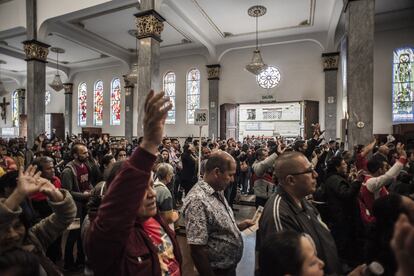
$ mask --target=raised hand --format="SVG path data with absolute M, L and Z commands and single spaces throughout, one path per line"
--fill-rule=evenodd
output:
M 399 219 L 395 224 L 393 237 L 391 241 L 391 246 L 394 252 L 398 265 L 398 269 L 397 276 L 406 276 L 411 275 L 414 270 L 414 261 L 412 257 L 414 253 L 414 226 L 410 224 L 409 220 L 406 215 L 400 215 Z
M 57 188 L 47 179 L 40 177 L 38 181 L 41 183 L 41 186 L 39 191 L 45 194 L 51 201 L 58 202 L 59 202 L 65 199 L 63 195 L 59 190 L 58 188 Z
M 39 192 L 41 187 L 44 183 L 45 182 L 40 181 L 40 176 L 41 172 L 40 171 L 36 173 L 36 166 L 34 166 L 30 165 L 24 172 L 22 166 L 19 171 L 19 176 L 17 182 L 17 186 L 16 191 L 20 193 L 25 196 L 29 196 L 37 192 Z
M 152 153 L 156 155 L 158 151 L 158 145 L 161 144 L 163 136 L 165 122 L 168 112 L 172 108 L 172 104 L 168 98 L 164 97 L 164 92 L 155 93 L 152 89 L 146 98 L 145 105 L 145 114 L 143 122 L 143 126 L 144 134 L 143 141 L 141 147 Z
M 404 148 L 404 144 L 400 143 L 401 142 L 398 142 L 396 148 L 396 150 L 400 157 L 402 156 L 403 157 L 407 158 L 407 155 Z

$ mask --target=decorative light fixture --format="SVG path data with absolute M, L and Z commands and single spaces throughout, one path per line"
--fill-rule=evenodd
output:
M 57 92 L 62 90 L 63 88 L 63 84 L 61 78 L 59 74 L 59 64 L 58 55 L 66 52 L 65 51 L 65 50 L 61 48 L 56 47 L 52 47 L 50 50 L 55 53 L 56 53 L 57 57 L 57 68 L 56 66 L 57 71 L 53 81 L 48 85 Z
M 256 76 L 256 79 L 259 86 L 265 89 L 270 89 L 276 87 L 279 83 L 281 79 L 281 75 L 279 69 L 274 66 L 270 65 L 269 65 Z
M 1 80 L 1 65 L 3 64 L 7 64 L 7 62 L 2 60 L 0 60 L 0 96 L 4 96 L 8 94 L 8 91 L 6 90 L 4 85 L 2 81 Z
M 250 63 L 245 67 L 247 71 L 251 72 L 255 75 L 257 75 L 263 71 L 267 66 L 263 61 L 258 45 L 258 17 L 263 16 L 266 12 L 267 11 L 266 7 L 258 5 L 254 6 L 253 6 L 248 9 L 248 15 L 256 18 L 256 49 L 254 50 L 252 59 Z
M 130 82 L 137 85 L 138 79 L 138 38 L 137 39 L 138 31 L 136 30 L 129 30 L 128 33 L 129 34 L 135 38 L 135 53 L 136 53 L 135 57 L 135 61 L 132 65 L 131 67 L 131 71 L 127 74 L 123 76 Z

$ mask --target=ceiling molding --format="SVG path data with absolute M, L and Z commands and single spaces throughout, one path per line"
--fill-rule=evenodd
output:
M 115 58 L 127 64 L 131 58 L 131 53 L 127 50 L 91 32 L 81 28 L 69 23 L 57 22 L 49 22 L 47 29 L 48 33 L 52 33 L 86 48 L 95 51 L 100 54 L 104 54 Z
M 177 5 L 174 1 L 167 1 L 161 6 L 161 10 L 160 12 L 162 16 L 168 20 L 168 22 L 173 22 L 173 24 L 181 26 L 185 28 L 187 32 L 191 34 L 194 38 L 206 47 L 211 57 L 216 57 L 216 50 L 215 46 L 209 38 L 205 36 L 203 31 L 199 29 Z
M 8 2 L 11 2 L 13 0 L 0 0 L 0 5 Z
M 262 39 L 260 46 L 261 48 L 269 46 L 277 45 L 281 45 L 295 43 L 310 42 L 314 43 L 319 46 L 322 52 L 325 51 L 325 47 L 322 42 L 326 40 L 326 32 L 318 32 L 320 33 L 304 34 L 284 37 L 280 37 L 267 39 Z M 223 45 L 218 48 L 218 64 L 226 54 L 232 51 L 243 49 L 247 49 L 256 47 L 255 41 L 248 41 L 241 43 L 235 43 Z
M 309 0 L 309 16 L 307 20 L 308 20 L 309 24 L 303 25 L 285 26 L 287 27 L 276 28 L 264 30 L 262 30 L 258 32 L 259 34 L 285 30 L 292 29 L 302 28 L 306 27 L 310 27 L 314 25 L 314 21 L 316 5 L 316 0 Z M 191 0 L 199 11 L 210 25 L 219 35 L 222 38 L 238 37 L 243 36 L 255 34 L 255 32 L 248 32 L 244 33 L 232 34 L 233 35 L 226 37 L 225 32 L 218 27 L 207 13 L 201 6 L 198 2 L 198 0 Z
M 89 71 L 94 71 L 99 70 L 116 67 L 125 67 L 124 64 L 120 63 L 114 63 L 112 60 L 112 62 L 95 65 L 86 66 L 78 68 L 73 69 L 70 76 L 68 76 L 68 82 L 73 82 L 73 81 L 77 74 L 82 72 Z M 124 71 L 127 72 L 127 70 Z
M 0 41 L 12 38 L 23 35 L 26 35 L 26 29 L 22 27 L 16 27 L 14 28 L 2 31 L 0 31 Z
M 23 51 L 19 50 L 20 51 L 13 50 L 16 48 L 12 47 L 14 48 L 7 46 L 0 46 L 0 54 L 3 54 L 12 57 L 22 60 L 26 60 L 26 56 Z M 70 70 L 71 69 L 66 66 L 59 64 L 59 69 L 67 75 L 69 75 Z M 57 65 L 52 59 L 48 59 L 46 65 L 47 67 L 55 69 Z M 28 71 L 18 71 L 21 72 L 19 75 L 26 75 Z

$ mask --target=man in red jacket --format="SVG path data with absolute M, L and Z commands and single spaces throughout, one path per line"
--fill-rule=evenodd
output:
M 155 162 L 159 144 L 162 140 L 166 115 L 172 106 L 168 98 L 164 98 L 164 92 L 155 94 L 152 90 L 145 101 L 145 117 L 143 122 L 144 132 L 143 142 L 128 160 L 122 166 L 117 176 L 112 182 L 109 189 L 100 206 L 96 219 L 92 223 L 86 239 L 86 251 L 95 275 L 168 275 L 181 276 L 181 254 L 175 235 L 157 213 L 156 202 L 156 197 L 151 176 L 151 170 Z

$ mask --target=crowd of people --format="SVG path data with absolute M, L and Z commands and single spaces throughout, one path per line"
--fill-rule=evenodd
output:
M 194 266 L 200 275 L 236 276 L 236 268 L 242 257 L 244 245 L 242 231 L 254 225 L 254 220 L 236 221 L 233 205 L 239 195 L 253 195 L 256 208 L 263 208 L 256 235 L 256 275 L 391 275 L 408 276 L 414 274 L 414 151 L 408 150 L 398 141 L 374 139 L 369 145 L 357 145 L 350 151 L 337 141 L 325 141 L 319 125 L 314 125 L 313 138 L 288 141 L 281 137 L 245 137 L 243 141 L 188 138 L 182 143 L 177 139 L 164 136 L 164 122 L 171 104 L 164 94 L 151 91 L 145 102 L 144 136 L 136 140 L 112 139 L 106 135 L 94 138 L 70 136 L 61 139 L 55 135 L 39 135 L 32 148 L 28 148 L 23 139 L 0 140 L 0 275 L 60 275 L 67 271 L 84 270 L 85 275 L 185 275 L 182 269 L 183 257 L 175 232 L 179 218 L 183 219 L 186 237 Z M 62 236 L 66 230 L 67 235 L 62 251 Z M 197 161 L 201 146 L 201 164 Z

